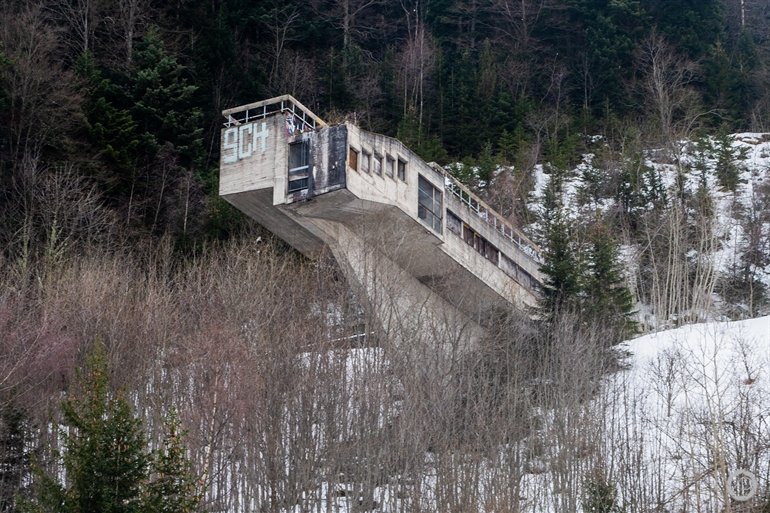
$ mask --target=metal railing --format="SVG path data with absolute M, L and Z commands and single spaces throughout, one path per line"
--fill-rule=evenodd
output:
M 223 116 L 228 120 L 223 125 L 227 127 L 240 125 L 262 119 L 274 114 L 285 113 L 290 114 L 297 133 L 314 130 L 327 124 L 289 94 L 221 111 Z
M 446 191 L 456 197 L 473 212 L 490 226 L 514 244 L 525 254 L 540 264 L 544 262 L 539 248 L 523 234 L 500 216 L 442 167 L 435 163 L 430 163 L 433 168 L 443 174 Z

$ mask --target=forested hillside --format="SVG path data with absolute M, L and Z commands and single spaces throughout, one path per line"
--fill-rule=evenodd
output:
M 3 242 L 6 247 L 23 233 L 29 242 L 45 236 L 41 218 L 22 228 L 32 214 L 34 189 L 54 185 L 44 181 L 55 174 L 56 187 L 89 191 L 106 201 L 114 234 L 172 234 L 180 243 L 226 237 L 237 223 L 231 212 L 215 199 L 221 110 L 289 92 L 325 119 L 352 118 L 363 128 L 399 137 L 427 159 L 445 163 L 459 160 L 515 164 L 520 179 L 542 160 L 564 168 L 583 152 L 587 136 L 605 135 L 613 149 L 626 155 L 706 130 L 770 131 L 770 92 L 768 82 L 770 7 L 761 0 L 654 1 L 650 0 L 442 0 L 410 1 L 356 0 L 183 2 L 59 0 L 51 2 L 3 2 L 0 61 L 0 158 L 4 204 Z
M 660 511 L 672 501 L 726 505 L 715 487 L 707 497 L 667 486 L 663 463 L 649 472 L 656 487 L 635 478 L 636 469 L 607 467 L 620 454 L 631 458 L 637 438 L 608 449 L 627 412 L 616 405 L 625 385 L 620 377 L 600 396 L 606 417 L 595 413 L 601 377 L 625 367 L 619 342 L 637 334 L 698 321 L 755 317 L 768 312 L 770 245 L 770 6 L 766 0 L 182 0 L 0 0 L 0 511 L 86 511 L 91 455 L 132 466 L 108 479 L 131 477 L 128 495 L 108 495 L 125 511 L 260 511 L 364 511 L 388 505 L 390 511 L 619 511 Z M 489 339 L 470 352 L 453 351 L 449 368 L 440 366 L 448 342 L 414 333 L 422 357 L 390 347 L 373 314 L 331 259 L 309 262 L 217 197 L 221 110 L 288 93 L 331 124 L 345 120 L 401 140 L 425 160 L 439 162 L 543 248 L 546 285 L 537 312 L 495 311 L 484 320 Z M 767 455 L 767 431 L 748 414 L 745 433 Z M 697 453 L 725 474 L 725 453 L 706 443 Z M 547 471 L 554 490 L 527 497 L 523 490 Z M 711 439 L 717 420 L 688 427 L 693 440 Z M 681 479 L 694 483 L 707 474 L 685 467 Z M 752 505 L 767 512 L 769 490 Z M 702 412 L 689 404 L 683 425 Z M 673 391 L 676 373 L 659 377 Z M 368 347 L 351 349 L 364 333 Z M 759 378 L 747 369 L 746 387 Z M 124 446 L 131 458 L 109 452 Z

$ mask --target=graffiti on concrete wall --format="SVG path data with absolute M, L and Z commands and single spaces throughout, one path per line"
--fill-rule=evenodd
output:
M 239 160 L 251 157 L 254 152 L 257 151 L 257 141 L 261 140 L 261 153 L 265 153 L 266 149 L 266 141 L 270 131 L 266 127 L 266 123 L 262 121 L 260 130 L 257 129 L 258 122 L 228 128 L 224 131 L 222 149 L 222 163 L 233 163 Z
M 290 112 L 286 112 L 286 133 L 287 137 L 306 131 L 309 127 L 302 120 L 298 119 Z

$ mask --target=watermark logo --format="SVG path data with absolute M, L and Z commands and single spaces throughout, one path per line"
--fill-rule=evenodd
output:
M 735 470 L 728 476 L 727 483 L 727 491 L 731 498 L 737 501 L 747 501 L 754 497 L 757 490 L 757 478 L 752 472 L 745 470 Z

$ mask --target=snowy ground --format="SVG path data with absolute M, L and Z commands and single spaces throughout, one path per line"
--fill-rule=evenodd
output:
M 681 143 L 681 166 L 677 166 L 670 156 L 665 158 L 662 151 L 645 151 L 645 164 L 650 166 L 671 197 L 678 171 L 684 174 L 686 190 L 693 194 L 700 185 L 705 183 L 716 207 L 715 239 L 719 250 L 704 256 L 718 275 L 727 276 L 735 266 L 742 266 L 741 255 L 748 250 L 768 251 L 762 247 L 770 238 L 770 224 L 764 221 L 757 224 L 751 219 L 762 219 L 770 186 L 770 134 L 754 133 L 740 133 L 728 136 L 732 141 L 733 161 L 739 172 L 738 186 L 735 191 L 722 190 L 719 186 L 715 172 L 719 142 L 712 138 L 700 143 Z M 597 187 L 590 180 L 605 179 L 612 171 L 605 168 L 630 165 L 621 161 L 609 164 L 598 162 L 596 155 L 590 153 L 583 156 L 582 162 L 564 176 L 562 198 L 566 214 L 575 221 L 593 218 L 597 212 L 606 213 L 618 208 L 613 197 L 594 198 L 589 192 Z M 741 304 L 723 308 L 722 298 L 714 295 L 711 310 L 706 316 L 699 312 L 694 317 L 704 319 L 718 319 L 727 314 L 734 318 L 750 315 L 748 306 Z M 530 199 L 531 208 L 539 211 L 549 176 L 542 164 L 535 167 L 535 188 Z M 640 248 L 623 247 L 630 283 L 634 282 L 637 263 L 634 256 Z M 770 288 L 770 266 L 755 267 L 756 278 Z M 666 325 L 666 320 L 651 320 L 646 317 L 642 320 L 651 325 Z M 530 234 L 536 235 L 540 226 L 536 223 L 529 227 Z M 747 227 L 753 230 L 754 242 L 750 241 L 746 231 Z M 638 311 L 648 313 L 647 305 L 638 305 Z
M 770 323 L 770 316 L 744 321 L 699 324 L 647 335 L 628 342 L 623 346 L 631 352 L 630 368 L 606 379 L 601 393 L 587 409 L 601 419 L 597 424 L 583 427 L 585 438 L 600 437 L 599 458 L 606 480 L 616 488 L 619 502 L 629 511 L 725 511 L 729 502 L 734 512 L 759 503 L 770 488 Z M 580 478 L 598 465 L 596 461 L 581 461 L 578 454 L 565 468 L 555 467 L 552 461 L 544 460 L 547 471 L 524 475 L 522 493 L 526 512 L 553 512 L 578 509 L 574 496 L 582 497 Z M 731 473 L 745 469 L 756 476 L 755 488 L 750 488 L 748 479 L 729 480 Z M 756 492 L 749 501 L 731 499 L 729 489 L 739 496 Z M 570 473 L 578 477 L 566 496 L 563 483 L 569 483 Z
M 474 459 L 469 477 L 473 482 L 473 491 L 458 491 L 466 485 L 456 479 L 468 470 L 460 462 L 449 483 L 458 488 L 457 496 L 473 495 L 462 509 L 442 507 L 436 497 L 447 469 L 433 468 L 435 455 L 426 452 L 423 478 L 412 484 L 412 498 L 404 501 L 397 485 L 378 486 L 373 495 L 379 511 L 412 511 L 418 504 L 420 511 L 497 511 L 501 504 L 494 501 L 495 490 L 513 491 L 519 502 L 512 510 L 536 513 L 581 512 L 585 480 L 598 469 L 617 492 L 617 503 L 626 513 L 656 511 L 664 512 L 697 511 L 703 512 L 746 511 L 766 498 L 770 483 L 770 316 L 743 321 L 697 324 L 646 335 L 622 344 L 629 353 L 628 368 L 604 378 L 602 388 L 593 400 L 575 409 L 542 412 L 542 431 L 532 437 L 542 437 L 542 449 L 533 457 L 531 438 L 513 446 L 501 447 L 500 461 Z M 336 497 L 327 502 L 325 486 L 319 495 L 325 498 L 311 510 L 355 511 L 356 497 Z M 730 483 L 729 476 L 740 469 L 757 476 L 754 484 L 743 478 Z M 370 350 L 352 352 L 355 363 L 377 359 Z M 736 495 L 754 494 L 747 502 L 730 498 L 729 489 Z M 517 470 L 505 463 L 524 462 Z M 519 451 L 522 459 L 510 458 L 513 451 Z

